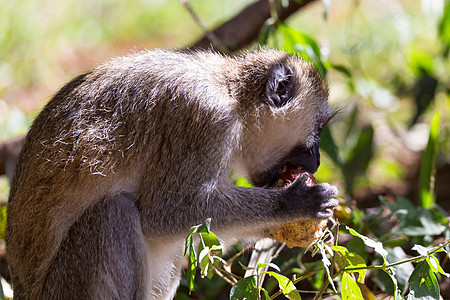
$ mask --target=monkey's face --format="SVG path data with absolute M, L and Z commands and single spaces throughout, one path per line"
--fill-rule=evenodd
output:
M 315 172 L 320 164 L 319 143 L 320 132 L 332 115 L 332 111 L 327 103 L 328 93 L 325 83 L 315 68 L 311 65 L 297 58 L 291 57 L 284 62 L 275 64 L 272 68 L 266 84 L 265 96 L 255 108 L 254 117 L 246 123 L 242 152 L 242 161 L 246 175 L 255 186 L 272 186 L 275 182 L 278 175 L 283 166 L 289 166 L 304 169 L 311 173 Z

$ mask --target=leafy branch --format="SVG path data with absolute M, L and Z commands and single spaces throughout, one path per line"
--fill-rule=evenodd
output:
M 414 262 L 418 264 L 410 276 L 410 295 L 424 295 L 432 298 L 439 297 L 439 287 L 434 273 L 438 272 L 443 275 L 449 277 L 450 275 L 444 272 L 435 254 L 444 251 L 446 247 L 450 245 L 450 238 L 435 247 L 428 249 L 420 245 L 416 245 L 411 249 L 417 251 L 419 255 L 392 263 L 386 260 L 387 253 L 382 244 L 347 227 L 350 234 L 361 239 L 365 245 L 372 248 L 383 257 L 384 263 L 380 265 L 366 265 L 366 261 L 358 254 L 350 252 L 346 247 L 335 245 L 330 247 L 324 241 L 326 237 L 316 240 L 312 246 L 315 253 L 321 252 L 324 267 L 309 272 L 297 278 L 290 279 L 279 273 L 280 269 L 275 263 L 260 263 L 254 268 L 242 266 L 244 270 L 255 269 L 255 274 L 243 278 L 231 272 L 231 265 L 246 249 L 241 250 L 227 261 L 222 259 L 222 248 L 216 236 L 210 230 L 210 220 L 208 219 L 202 224 L 192 227 L 186 240 L 186 249 L 185 254 L 189 259 L 187 277 L 190 290 L 194 289 L 193 283 L 195 276 L 195 267 L 199 266 L 201 276 L 211 278 L 215 273 L 232 286 L 230 293 L 230 299 L 274 299 L 281 295 L 285 296 L 290 299 L 301 299 L 295 285 L 301 281 L 309 278 L 322 271 L 327 274 L 328 280 L 324 281 L 314 299 L 320 299 L 331 283 L 334 293 L 338 293 L 333 282 L 339 277 L 341 281 L 340 293 L 344 299 L 363 299 L 359 284 L 363 286 L 367 270 L 382 270 L 389 275 L 394 285 L 394 295 L 396 299 L 402 299 L 395 276 L 395 267 L 404 264 Z M 267 290 L 261 286 L 264 275 L 270 275 L 278 282 L 279 290 L 270 296 Z M 200 239 L 195 252 L 193 237 L 198 235 Z M 276 271 L 261 271 L 269 267 Z

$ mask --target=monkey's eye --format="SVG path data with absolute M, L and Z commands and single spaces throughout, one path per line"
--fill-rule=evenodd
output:
M 291 69 L 287 66 L 280 63 L 274 66 L 269 77 L 268 81 L 266 85 L 266 95 L 268 104 L 272 106 L 279 107 L 283 106 L 292 98 L 293 94 L 293 73 Z

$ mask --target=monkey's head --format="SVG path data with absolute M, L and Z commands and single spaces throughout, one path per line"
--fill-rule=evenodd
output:
M 246 86 L 241 86 L 239 104 L 247 114 L 241 114 L 244 124 L 242 147 L 238 161 L 238 168 L 237 172 L 241 171 L 255 186 L 272 186 L 275 182 L 276 178 L 283 166 L 300 167 L 311 173 L 315 172 L 320 164 L 319 145 L 319 137 L 322 129 L 331 117 L 333 113 L 328 104 L 328 89 L 322 77 L 313 65 L 297 57 L 289 55 L 283 52 L 265 50 L 260 52 L 250 53 L 244 57 L 247 68 L 243 68 L 242 77 Z

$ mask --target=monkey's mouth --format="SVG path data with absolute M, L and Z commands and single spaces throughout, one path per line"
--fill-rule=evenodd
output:
M 263 172 L 250 175 L 250 180 L 254 186 L 270 188 L 275 187 L 284 187 L 288 186 L 294 182 L 299 177 L 303 174 L 306 174 L 307 182 L 304 182 L 308 185 L 313 185 L 317 182 L 313 174 L 313 170 L 303 167 L 305 166 L 300 165 L 290 162 L 286 162 L 280 165 L 274 166 Z
M 296 166 L 288 163 L 283 166 L 279 172 L 277 177 L 273 185 L 276 187 L 286 187 L 292 184 L 301 176 L 305 174 L 302 179 L 304 179 L 307 186 L 312 186 L 317 183 L 316 179 L 313 174 L 301 166 Z
M 295 147 L 285 155 L 279 159 L 277 163 L 267 167 L 264 171 L 255 172 L 249 174 L 249 178 L 254 186 L 263 187 L 275 187 L 279 178 L 288 180 L 292 183 L 300 176 L 303 178 L 302 174 L 306 173 L 313 183 L 316 181 L 313 175 L 317 170 L 320 164 L 320 158 L 318 143 L 307 149 L 301 145 Z

